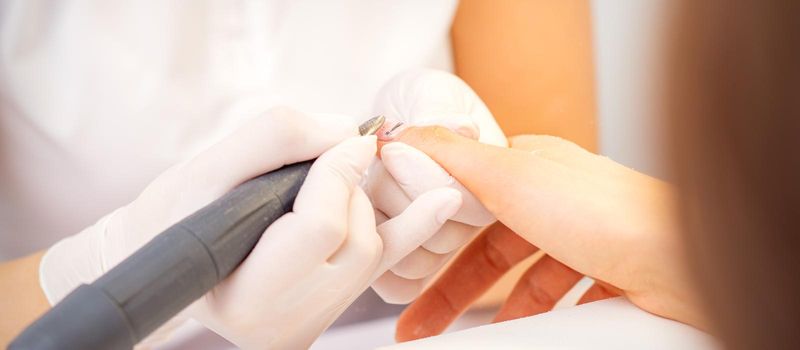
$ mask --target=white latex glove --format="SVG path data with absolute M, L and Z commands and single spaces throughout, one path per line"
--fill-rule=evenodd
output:
M 364 171 L 372 160 L 376 149 L 375 137 L 351 137 L 357 134 L 357 125 L 339 120 L 321 123 L 301 113 L 285 109 L 277 109 L 249 123 L 221 142 L 188 161 L 172 167 L 151 183 L 135 201 L 107 216 L 95 225 L 50 247 L 40 265 L 41 285 L 50 302 L 55 303 L 81 283 L 89 283 L 147 242 L 155 235 L 250 178 L 291 163 L 313 158 L 345 138 L 350 138 L 321 155 L 312 168 L 296 199 L 293 210 L 271 225 L 243 264 L 210 292 L 189 307 L 182 315 L 196 317 L 200 322 L 241 347 L 254 348 L 305 348 L 380 274 L 431 236 L 461 205 L 460 192 L 444 188 L 428 192 L 412 203 L 404 213 L 376 228 L 372 205 L 358 185 Z M 414 227 L 414 232 L 408 234 L 400 228 Z
M 402 143 L 390 143 L 381 150 L 382 161 L 375 161 L 370 168 L 366 188 L 374 206 L 379 223 L 399 214 L 422 194 L 434 188 L 449 187 L 462 193 L 463 205 L 457 214 L 442 227 L 440 231 L 383 275 L 373 284 L 373 288 L 387 303 L 407 303 L 414 299 L 455 252 L 473 237 L 483 227 L 493 222 L 494 218 L 471 193 L 424 153 Z M 374 109 L 374 115 L 382 115 L 395 122 L 403 122 L 404 126 L 417 125 L 441 125 L 485 143 L 507 147 L 506 138 L 486 106 L 469 86 L 459 78 L 449 73 L 432 70 L 416 70 L 399 75 L 386 84 L 378 95 Z

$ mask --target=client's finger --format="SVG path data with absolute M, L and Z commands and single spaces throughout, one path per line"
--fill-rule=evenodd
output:
M 480 236 L 470 243 L 441 277 L 401 314 L 397 324 L 396 337 L 397 341 L 406 341 L 440 334 L 462 313 L 506 272 L 513 266 L 538 250 L 538 249 L 500 223 L 496 223 L 484 231 Z
M 578 302 L 578 305 L 606 299 L 619 295 L 605 288 L 602 284 L 595 282 L 584 294 Z
M 544 256 L 526 271 L 517 283 L 501 309 L 495 317 L 494 322 L 499 322 L 533 315 L 552 310 L 555 304 L 584 276 L 549 256 Z
M 485 226 L 493 222 L 494 218 L 478 200 L 465 188 L 423 152 L 400 142 L 385 145 L 381 150 L 382 159 L 386 170 L 396 181 L 408 197 L 412 199 L 432 189 L 442 187 L 451 187 L 462 193 L 463 203 L 462 207 L 452 220 L 475 226 Z

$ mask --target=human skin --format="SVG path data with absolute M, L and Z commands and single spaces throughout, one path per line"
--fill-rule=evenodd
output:
M 451 34 L 456 74 L 468 83 L 488 106 L 506 135 L 535 134 L 553 135 L 568 139 L 591 151 L 597 150 L 597 131 L 592 46 L 590 4 L 588 0 L 565 0 L 559 1 L 537 0 L 461 0 L 455 16 Z
M 461 0 L 458 6 L 451 31 L 455 73 L 474 89 L 490 110 L 506 135 L 537 134 L 558 136 L 569 140 L 590 151 L 597 151 L 598 140 L 592 45 L 590 4 L 588 0 L 547 1 L 543 0 L 516 1 L 512 0 Z M 481 306 L 496 305 L 506 298 L 510 290 L 531 265 L 538 262 L 539 255 L 527 259 L 500 276 L 498 282 L 474 304 Z M 552 274 L 552 280 L 573 280 L 581 277 L 572 270 Z
M 0 318 L 0 347 L 5 347 L 17 334 L 21 330 L 37 316 L 43 313 L 51 307 L 39 285 L 38 274 L 39 263 L 44 252 L 42 251 L 22 258 L 0 264 L 0 288 L 3 292 L 3 296 L 0 300 L 0 308 L 5 316 Z
M 672 186 L 589 152 L 566 140 L 549 136 L 520 136 L 511 139 L 512 149 L 480 144 L 440 127 L 413 127 L 405 130 L 394 139 L 425 152 L 465 186 L 495 215 L 501 225 L 496 225 L 486 232 L 495 237 L 489 241 L 479 238 L 471 244 L 450 268 L 403 313 L 397 325 L 397 340 L 404 341 L 438 334 L 470 305 L 473 291 L 483 289 L 492 284 L 496 270 L 540 249 L 550 256 L 538 272 L 543 280 L 551 280 L 549 288 L 565 288 L 549 277 L 560 272 L 560 265 L 600 281 L 610 290 L 620 293 L 640 308 L 657 315 L 705 328 L 694 293 L 688 281 L 684 255 L 676 227 L 674 210 L 675 196 Z M 547 310 L 536 310 L 536 305 L 560 296 L 539 286 L 535 280 L 516 285 L 511 297 L 517 305 L 503 307 L 511 315 L 522 316 Z M 522 244 L 516 235 L 530 245 Z

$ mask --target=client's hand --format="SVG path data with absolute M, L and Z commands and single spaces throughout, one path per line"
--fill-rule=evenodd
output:
M 548 136 L 527 136 L 512 138 L 512 150 L 480 144 L 441 128 L 409 128 L 396 139 L 421 150 L 433 158 L 475 195 L 500 221 L 472 243 L 434 285 L 403 313 L 398 323 L 397 339 L 403 341 L 439 334 L 507 269 L 540 249 L 548 254 L 531 267 L 519 282 L 496 318 L 502 320 L 548 311 L 584 274 L 603 282 L 590 288 L 583 301 L 597 300 L 620 292 L 646 311 L 696 325 L 702 324 L 690 287 L 687 282 L 672 213 L 673 191 L 669 185 L 582 149 L 571 142 Z
M 397 215 L 422 194 L 434 188 L 449 187 L 462 192 L 463 204 L 457 214 L 444 224 L 439 232 L 383 275 L 373 285 L 373 289 L 386 301 L 392 303 L 407 303 L 414 299 L 454 253 L 473 237 L 483 227 L 493 222 L 494 218 L 473 195 L 424 153 L 399 144 L 384 148 L 382 155 L 385 161 L 375 161 L 369 169 L 366 191 L 376 209 L 376 217 L 379 223 Z M 505 146 L 507 141 L 488 109 L 473 91 L 460 78 L 448 73 L 431 70 L 418 70 L 404 73 L 391 80 L 379 93 L 375 103 L 374 114 L 382 114 L 395 123 L 402 122 L 404 127 L 411 125 L 440 125 L 472 139 L 478 139 L 484 143 Z M 393 125 L 389 124 L 383 131 L 390 130 Z

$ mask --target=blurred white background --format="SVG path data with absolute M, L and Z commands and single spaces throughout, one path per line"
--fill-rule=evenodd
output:
M 656 114 L 659 109 L 659 89 L 663 78 L 664 30 L 668 24 L 667 11 L 669 2 L 665 0 L 594 0 L 593 4 L 594 37 L 601 138 L 601 152 L 619 162 L 655 176 L 665 176 L 664 168 L 659 162 L 662 152 L 659 136 L 661 124 Z

